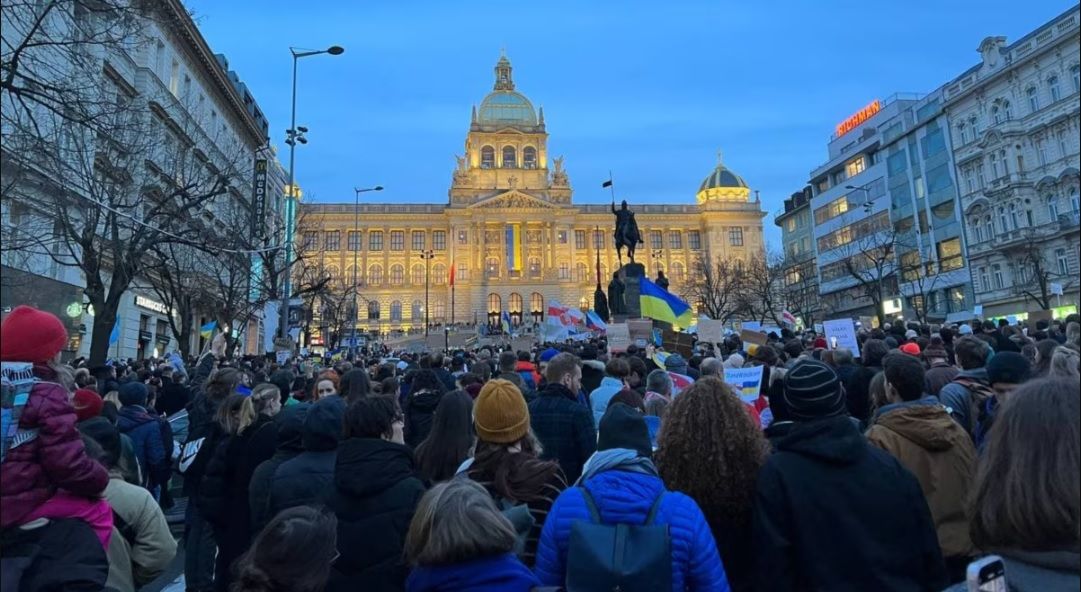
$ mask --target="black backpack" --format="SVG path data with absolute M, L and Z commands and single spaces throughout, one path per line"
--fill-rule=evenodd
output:
M 572 526 L 567 554 L 566 591 L 571 592 L 585 591 L 594 592 L 652 592 L 671 589 L 672 576 L 671 557 L 671 539 L 668 524 L 654 525 L 654 519 L 664 497 L 663 491 L 653 503 L 643 525 L 602 523 L 594 499 L 585 487 L 580 487 L 592 521 L 577 521 Z

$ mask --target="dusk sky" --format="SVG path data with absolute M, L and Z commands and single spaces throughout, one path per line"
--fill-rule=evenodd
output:
M 780 231 L 771 221 L 786 197 L 806 184 L 809 171 L 826 160 L 826 144 L 835 124 L 870 101 L 899 92 L 929 92 L 978 62 L 977 46 L 985 36 L 1005 35 L 1010 43 L 1074 5 L 1064 0 L 1001 1 L 815 2 L 792 0 L 757 2 L 523 2 L 519 3 L 283 1 L 248 2 L 193 0 L 187 2 L 212 50 L 225 54 L 267 116 L 282 163 L 288 163 L 283 134 L 289 123 L 291 60 L 288 47 L 322 48 L 336 44 L 347 48 L 343 56 L 313 56 L 300 61 L 297 123 L 309 127 L 309 144 L 297 150 L 297 179 L 308 201 L 353 202 L 353 186 L 386 186 L 372 201 L 445 203 L 456 154 L 463 154 L 471 107 L 492 90 L 494 66 L 503 47 L 513 66 L 516 88 L 545 110 L 550 156 L 564 155 L 576 203 L 608 202 L 610 196 L 600 185 L 612 170 L 618 197 L 634 203 L 692 203 L 699 184 L 712 170 L 721 149 L 727 166 L 744 177 L 764 201 L 766 237 L 771 249 L 780 250 Z

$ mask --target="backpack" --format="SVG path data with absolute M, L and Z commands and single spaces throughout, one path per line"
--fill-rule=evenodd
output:
M 572 526 L 567 553 L 566 588 L 568 592 L 588 591 L 649 592 L 672 589 L 671 538 L 668 524 L 655 525 L 654 520 L 665 494 L 663 490 L 653 503 L 643 525 L 602 523 L 594 500 L 587 488 L 581 487 L 581 491 L 591 517 L 591 521 L 577 521 Z
M 38 433 L 36 429 L 19 429 L 19 422 L 22 412 L 28 401 L 32 388 L 36 381 L 32 372 L 32 364 L 17 362 L 4 362 L 1 370 L 2 378 L 0 382 L 0 463 L 6 460 L 8 450 L 35 439 Z
M 979 414 L 974 417 L 973 438 L 977 451 L 982 451 L 988 435 L 997 413 L 998 405 L 998 399 L 994 397 L 985 399 L 979 410 Z
M 969 429 L 973 437 L 976 433 L 979 418 L 984 412 L 985 405 L 987 400 L 995 398 L 995 391 L 988 385 L 978 380 L 968 377 L 957 377 L 952 382 L 959 384 L 968 390 L 969 394 L 969 413 L 968 415 L 970 423 Z

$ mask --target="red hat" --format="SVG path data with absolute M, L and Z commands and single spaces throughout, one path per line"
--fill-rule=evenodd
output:
M 825 338 L 820 336 L 815 339 L 813 343 L 813 349 L 823 349 L 827 348 L 827 342 Z
M 86 389 L 77 389 L 74 394 L 72 403 L 76 413 L 77 421 L 83 421 L 100 415 L 104 404 L 102 397 L 92 390 Z
M 904 344 L 899 347 L 900 351 L 910 355 L 916 356 L 920 356 L 921 351 L 919 345 L 914 342 L 910 342 Z
M 63 349 L 68 340 L 67 330 L 62 322 L 55 315 L 24 305 L 20 305 L 10 312 L 0 325 L 0 361 L 10 361 L 40 363 L 47 362 Z

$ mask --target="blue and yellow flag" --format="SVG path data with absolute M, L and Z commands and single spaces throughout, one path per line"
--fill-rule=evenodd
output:
M 522 268 L 522 248 L 521 225 L 514 224 L 506 226 L 506 247 L 507 269 L 511 271 L 520 271 Z
M 217 326 L 217 321 L 212 321 L 203 325 L 200 329 L 200 335 L 204 338 L 209 338 Z
M 667 322 L 680 327 L 688 327 L 693 319 L 691 307 L 684 301 L 667 291 L 662 289 L 646 277 L 642 277 L 640 285 L 640 306 L 642 316 Z
M 339 361 L 343 358 L 343 354 L 344 354 L 343 350 L 339 348 L 335 350 L 331 353 L 330 359 L 335 362 Z

